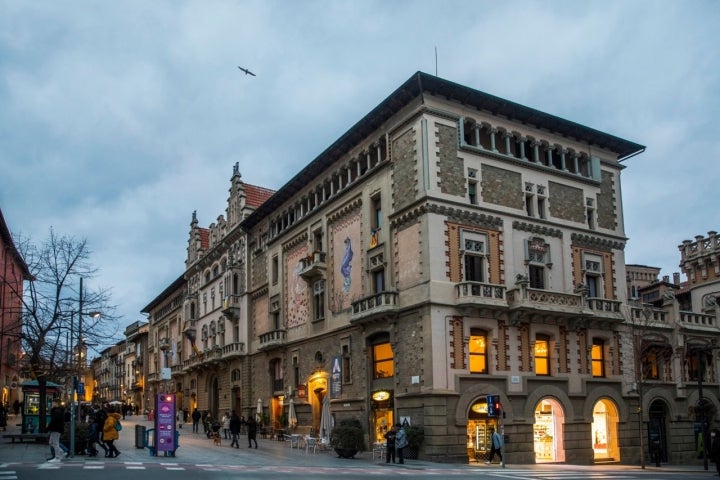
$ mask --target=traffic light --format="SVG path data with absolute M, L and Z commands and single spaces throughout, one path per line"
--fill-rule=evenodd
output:
M 487 405 L 487 413 L 488 417 L 494 417 L 498 416 L 498 412 L 497 407 L 499 404 L 499 397 L 496 395 L 489 395 L 486 397 Z

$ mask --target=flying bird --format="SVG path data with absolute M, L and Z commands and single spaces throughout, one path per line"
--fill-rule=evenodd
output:
M 239 66 L 237 67 L 247 75 L 256 76 L 255 74 L 248 69 Z

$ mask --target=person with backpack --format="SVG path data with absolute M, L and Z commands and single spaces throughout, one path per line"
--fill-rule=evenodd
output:
M 120 423 L 121 415 L 112 409 L 109 410 L 103 428 L 103 439 L 107 446 L 108 450 L 107 458 L 114 458 L 120 455 L 120 452 L 114 444 L 115 441 L 119 439 L 119 432 L 121 428 Z

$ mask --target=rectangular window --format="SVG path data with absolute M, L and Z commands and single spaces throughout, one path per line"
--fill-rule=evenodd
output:
M 485 258 L 486 252 L 487 238 L 485 235 L 469 231 L 462 231 L 462 243 L 461 247 L 463 256 L 464 276 L 465 281 L 485 282 L 487 268 Z
M 598 339 L 594 339 L 591 351 L 592 367 L 592 373 L 593 377 L 605 377 L 605 371 L 604 342 Z
M 477 192 L 477 183 L 475 182 L 468 182 L 468 189 L 469 203 L 473 205 L 477 205 L 478 203 Z
M 534 217 L 533 195 L 526 195 L 525 200 L 525 204 L 526 212 L 527 216 L 532 217 Z
M 273 256 L 272 261 L 272 266 L 271 277 L 273 285 L 275 285 L 278 283 L 279 271 L 279 261 L 278 256 Z
M 531 288 L 541 289 L 545 289 L 544 276 L 544 267 L 537 265 L 529 265 L 529 284 Z
M 374 293 L 380 293 L 385 291 L 384 269 L 380 269 L 373 272 L 374 289 Z
M 468 348 L 469 356 L 469 367 L 470 373 L 487 373 L 487 334 L 481 331 L 472 329 L 471 331 Z
M 374 379 L 394 377 L 394 360 L 392 348 L 390 343 L 382 343 L 373 346 Z
M 535 375 L 550 375 L 550 351 L 549 339 L 546 337 L 538 336 L 535 342 L 534 348 L 535 368 Z
M 324 303 L 324 292 L 325 280 L 317 280 L 313 285 L 313 315 L 314 321 L 319 321 L 324 319 L 325 310 Z
M 313 248 L 315 252 L 322 252 L 323 250 L 323 236 L 322 231 L 323 230 L 319 229 L 314 232 L 313 237 Z
M 643 358 L 643 379 L 652 380 L 658 380 L 660 377 L 658 357 L 657 353 L 653 352 L 648 352 Z
M 280 313 L 281 312 L 276 311 L 276 312 L 271 313 L 273 322 L 274 330 L 278 330 L 281 328 Z
M 351 362 L 350 349 L 349 345 L 346 344 L 342 346 L 342 383 L 347 384 L 351 383 L 352 378 L 351 371 Z
M 545 199 L 542 197 L 538 197 L 537 202 L 537 208 L 538 216 L 541 220 L 546 218 L 545 209 Z
M 381 199 L 380 194 L 372 198 L 372 211 L 371 228 L 378 231 L 382 226 L 382 210 Z

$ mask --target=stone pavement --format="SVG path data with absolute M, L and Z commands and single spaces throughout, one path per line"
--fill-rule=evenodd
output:
M 385 464 L 384 459 L 373 458 L 371 451 L 359 452 L 355 459 L 341 459 L 331 450 L 306 453 L 304 449 L 290 448 L 287 443 L 268 439 L 258 438 L 258 448 L 248 448 L 246 436 L 240 436 L 240 448 L 230 448 L 230 441 L 223 438 L 221 446 L 217 446 L 202 433 L 192 433 L 192 424 L 185 424 L 179 430 L 179 446 L 174 456 L 151 456 L 148 448 L 136 448 L 136 425 L 149 429 L 154 428 L 153 423 L 144 416 L 129 416 L 122 420 L 123 429 L 116 444 L 122 454 L 117 458 L 104 458 L 101 451 L 98 457 L 77 456 L 63 460 L 63 462 L 138 463 L 189 464 L 219 466 L 281 466 L 338 468 L 369 467 L 395 469 L 488 469 L 501 469 L 499 464 L 488 465 L 475 463 L 462 465 L 438 463 L 422 460 L 406 460 L 405 465 Z M 13 443 L 7 438 L 0 438 L 0 464 L 17 463 L 39 464 L 45 462 L 50 455 L 49 445 L 33 442 Z M 583 467 L 559 464 L 540 464 L 536 465 L 512 465 L 507 468 L 549 472 L 565 469 L 587 468 L 594 471 L 640 470 L 638 466 L 610 464 Z M 702 473 L 702 464 L 682 466 L 677 465 L 657 467 L 647 465 L 646 472 L 652 470 Z M 19 421 L 10 415 L 7 432 L 0 433 L 20 433 Z M 710 472 L 715 472 L 715 465 L 710 463 Z

